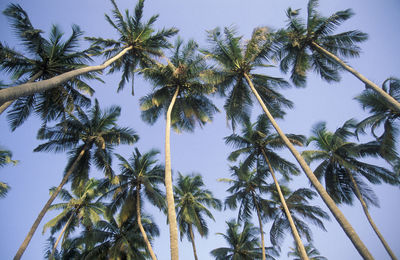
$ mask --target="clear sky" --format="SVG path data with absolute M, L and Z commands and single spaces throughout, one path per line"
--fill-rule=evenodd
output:
M 22 242 L 38 213 L 49 197 L 48 189 L 60 182 L 66 162 L 66 154 L 35 153 L 31 152 L 40 142 L 36 140 L 36 134 L 41 122 L 33 116 L 21 127 L 11 133 L 4 114 L 0 116 L 0 145 L 13 151 L 13 159 L 21 160 L 17 166 L 6 166 L 0 170 L 0 180 L 8 183 L 12 188 L 7 197 L 0 200 L 0 259 L 11 259 Z M 285 25 L 285 11 L 287 7 L 301 8 L 304 16 L 307 1 L 271 0 L 242 1 L 238 0 L 212 0 L 194 1 L 172 0 L 147 0 L 145 4 L 145 17 L 155 14 L 161 14 L 155 28 L 176 26 L 180 31 L 179 35 L 184 39 L 194 38 L 201 46 L 206 47 L 206 30 L 232 25 L 237 26 L 238 32 L 248 38 L 255 27 L 265 25 L 277 29 Z M 397 27 L 400 20 L 400 2 L 396 0 L 374 1 L 369 0 L 337 1 L 321 0 L 319 9 L 322 14 L 329 15 L 338 10 L 352 8 L 356 15 L 342 26 L 339 31 L 357 29 L 369 34 L 369 40 L 361 45 L 363 52 L 360 57 L 347 62 L 379 85 L 389 76 L 399 76 L 400 61 L 398 51 L 400 32 Z M 342 82 L 329 85 L 310 74 L 307 88 L 285 90 L 284 94 L 296 105 L 279 124 L 285 132 L 309 135 L 312 125 L 319 121 L 327 121 L 329 130 L 334 130 L 349 118 L 363 119 L 366 115 L 353 98 L 363 90 L 363 85 L 350 74 L 342 72 Z M 224 143 L 223 138 L 232 132 L 227 127 L 221 99 L 215 100 L 222 112 L 216 116 L 214 122 L 190 134 L 172 134 L 171 144 L 173 169 L 185 174 L 193 172 L 201 173 L 208 188 L 213 191 L 214 195 L 222 200 L 227 196 L 227 184 L 217 183 L 216 178 L 229 177 L 229 164 L 226 159 L 231 150 Z M 87 36 L 110 38 L 117 37 L 104 18 L 104 13 L 111 13 L 111 2 L 104 0 L 93 1 L 83 0 L 56 1 L 52 0 L 28 1 L 0 1 L 0 10 L 4 10 L 9 2 L 20 4 L 27 11 L 34 26 L 48 33 L 51 24 L 59 24 L 68 37 L 72 23 L 78 24 Z M 132 127 L 141 136 L 137 146 L 143 152 L 153 148 L 161 149 L 160 160 L 163 161 L 164 122 L 162 118 L 153 127 L 141 122 L 138 99 L 149 92 L 150 84 L 139 79 L 135 81 L 136 95 L 132 98 L 128 87 L 122 92 L 116 93 L 120 75 L 104 76 L 105 84 L 93 81 L 92 85 L 103 109 L 115 103 L 122 107 L 122 114 L 119 121 L 120 125 Z M 400 256 L 398 217 L 400 213 L 399 188 L 385 185 L 373 187 L 380 200 L 381 208 L 371 208 L 371 213 L 381 231 L 396 254 Z M 328 232 L 324 232 L 312 227 L 314 235 L 314 244 L 323 255 L 330 259 L 352 260 L 361 258 L 336 221 L 332 219 L 326 225 Z M 359 204 L 355 203 L 354 207 L 341 206 L 343 212 L 375 258 L 381 260 L 389 258 L 367 222 Z M 209 221 L 210 233 L 208 239 L 196 238 L 199 259 L 211 259 L 209 252 L 214 248 L 224 246 L 224 241 L 214 233 L 226 231 L 225 221 L 235 217 L 237 212 L 227 210 L 214 213 L 216 223 Z M 147 206 L 146 211 L 154 217 L 161 230 L 161 236 L 154 241 L 154 249 L 160 260 L 169 259 L 169 238 L 165 215 Z M 25 253 L 23 259 L 42 259 L 48 233 L 41 235 L 42 227 L 56 212 L 51 212 L 46 215 Z M 4 16 L 0 14 L 0 41 L 21 50 Z M 191 244 L 184 240 L 180 245 L 181 259 L 193 259 Z M 116 0 L 121 10 L 133 10 L 136 0 Z M 290 184 L 292 188 L 309 186 L 303 173 Z M 293 244 L 289 233 L 282 248 L 281 259 L 286 259 L 287 248 Z M 128 158 L 134 147 L 122 146 L 115 151 Z M 278 69 L 268 69 L 264 72 L 279 75 Z M 261 112 L 256 103 L 252 114 L 256 116 Z M 319 199 L 313 202 L 329 212 Z M 92 177 L 101 177 L 100 173 L 93 171 Z M 266 224 L 265 233 L 269 232 L 270 224 Z M 6 75 L 1 75 L 3 81 L 8 82 Z M 289 153 L 282 153 L 290 158 Z

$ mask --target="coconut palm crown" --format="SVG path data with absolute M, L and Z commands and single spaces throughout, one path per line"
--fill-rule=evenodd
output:
M 133 81 L 135 72 L 140 68 L 147 68 L 154 63 L 154 57 L 159 57 L 163 55 L 162 49 L 170 47 L 170 44 L 167 39 L 177 34 L 178 30 L 175 28 L 164 29 L 157 31 L 152 27 L 158 18 L 158 15 L 151 16 L 149 20 L 144 22 L 143 18 L 144 0 L 139 0 L 136 5 L 133 12 L 133 17 L 127 9 L 123 15 L 114 0 L 110 0 L 113 6 L 112 17 L 106 14 L 105 17 L 108 23 L 116 30 L 119 35 L 118 40 L 110 39 L 104 39 L 100 37 L 86 37 L 93 45 L 102 47 L 104 50 L 100 52 L 104 57 L 109 58 L 116 55 L 124 49 L 130 46 L 130 49 L 123 57 L 112 63 L 109 73 L 113 73 L 117 71 L 122 71 L 121 81 L 119 82 L 118 91 L 122 90 L 127 82 L 132 81 L 132 95 L 134 94 Z

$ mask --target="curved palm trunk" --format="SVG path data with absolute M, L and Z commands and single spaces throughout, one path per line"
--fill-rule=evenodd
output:
M 148 250 L 153 260 L 157 260 L 157 259 L 153 250 L 151 244 L 148 239 L 147 235 L 143 227 L 141 220 L 141 216 L 140 193 L 140 183 L 138 183 L 136 193 L 136 200 L 137 200 L 136 204 L 137 222 L 140 230 L 142 234 L 144 240 L 146 244 Z
M 54 258 L 55 251 L 61 238 L 72 221 L 74 216 L 76 212 L 76 209 L 71 215 L 67 222 L 64 226 L 62 230 L 53 247 L 51 254 L 49 258 L 49 260 L 53 260 Z
M 282 205 L 286 216 L 289 222 L 292 233 L 297 246 L 298 251 L 302 260 L 307 260 L 309 259 L 306 251 L 302 242 L 299 234 L 292 217 L 290 212 L 287 206 L 286 201 L 283 195 L 273 169 L 267 156 L 263 148 L 262 150 L 263 156 L 267 163 L 272 177 L 273 177 L 274 182 L 280 199 Z
M 346 172 L 348 173 L 355 190 L 355 193 L 361 204 L 365 214 L 368 220 L 374 231 L 380 240 L 387 252 L 390 256 L 392 260 L 397 260 L 397 258 L 380 232 L 369 213 L 367 205 L 364 200 L 357 184 L 352 174 L 348 171 Z
M 259 222 L 259 226 L 261 238 L 262 254 L 262 260 L 266 260 L 266 255 L 265 246 L 264 235 L 262 221 L 259 207 L 255 197 L 254 192 L 252 192 L 253 202 L 256 207 L 258 220 Z
M 6 102 L 0 106 L 0 115 L 16 100 L 14 99 L 12 100 L 10 100 Z M 32 76 L 26 83 L 30 83 L 33 82 L 40 77 L 43 73 L 44 72 L 40 71 L 39 72 Z
M 69 178 L 69 177 L 75 169 L 77 167 L 78 163 L 90 145 L 86 144 L 68 171 L 64 176 L 61 182 L 40 212 L 38 216 L 32 226 L 25 239 L 18 250 L 15 256 L 14 255 L 14 260 L 19 260 L 26 249 L 36 230 L 44 216 L 64 185 L 66 184 Z
M 354 229 L 351 225 L 347 220 L 343 214 L 318 180 L 310 168 L 307 164 L 304 159 L 289 140 L 280 128 L 267 108 L 258 93 L 253 84 L 251 80 L 247 74 L 244 74 L 245 77 L 252 91 L 256 97 L 273 126 L 301 167 L 310 181 L 332 213 L 335 218 L 339 223 L 342 228 L 346 234 L 352 242 L 361 256 L 365 259 L 371 260 L 374 259 L 369 251 L 357 234 Z
M 49 79 L 36 82 L 26 83 L 13 87 L 0 90 L 0 105 L 8 101 L 14 100 L 20 97 L 25 96 L 31 95 L 35 93 L 42 92 L 58 86 L 63 83 L 73 78 L 89 72 L 100 71 L 104 69 L 117 60 L 123 56 L 127 52 L 132 49 L 132 45 L 124 49 L 115 56 L 104 62 L 103 64 L 94 66 L 89 66 L 67 72 Z
M 400 112 L 400 103 L 396 100 L 390 95 L 377 85 L 365 77 L 357 71 L 348 65 L 342 60 L 338 57 L 321 46 L 314 42 L 311 42 L 312 46 L 316 48 L 319 52 L 321 52 L 337 62 L 338 63 L 345 69 L 356 77 L 360 80 L 365 84 L 369 86 L 376 92 L 382 96 L 386 101 L 393 105 L 393 107 L 397 109 L 398 112 Z
M 195 260 L 198 260 L 196 246 L 195 247 L 194 235 L 193 231 L 192 226 L 193 225 L 189 224 L 189 231 L 191 239 L 192 246 Z
M 177 87 L 167 111 L 166 119 L 165 142 L 165 181 L 166 191 L 167 205 L 169 226 L 170 236 L 170 240 L 171 260 L 179 260 L 178 241 L 178 233 L 176 217 L 175 206 L 173 191 L 172 179 L 171 166 L 170 143 L 171 116 L 171 113 L 176 100 L 177 96 L 179 92 L 179 87 Z

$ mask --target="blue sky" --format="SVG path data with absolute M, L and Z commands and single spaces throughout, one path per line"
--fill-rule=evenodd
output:
M 35 153 L 31 152 L 40 142 L 36 140 L 36 134 L 41 122 L 33 116 L 22 126 L 11 133 L 4 115 L 0 115 L 0 145 L 11 150 L 14 158 L 21 162 L 16 166 L 8 166 L 0 169 L 0 180 L 8 183 L 13 188 L 6 198 L 0 200 L 0 259 L 11 259 L 26 235 L 36 216 L 48 198 L 48 189 L 60 182 L 66 162 L 66 154 Z M 277 29 L 285 25 L 285 11 L 287 7 L 302 8 L 302 15 L 308 1 L 270 0 L 241 1 L 237 0 L 171 1 L 151 0 L 145 1 L 145 17 L 155 14 L 161 14 L 155 28 L 175 27 L 180 30 L 179 35 L 184 39 L 194 38 L 202 47 L 206 47 L 206 31 L 214 28 L 235 25 L 240 33 L 247 39 L 256 26 L 266 26 Z M 358 29 L 369 34 L 369 40 L 361 45 L 363 51 L 360 57 L 347 62 L 379 85 L 389 76 L 399 76 L 400 59 L 397 51 L 400 33 L 396 27 L 400 18 L 400 2 L 396 0 L 377 1 L 363 0 L 346 1 L 342 0 L 333 1 L 321 0 L 319 9 L 322 14 L 328 15 L 338 10 L 352 8 L 356 15 L 342 26 L 339 31 Z M 310 74 L 307 88 L 301 89 L 292 88 L 282 92 L 295 103 L 295 108 L 287 113 L 286 119 L 278 122 L 285 132 L 309 135 L 312 125 L 319 121 L 327 121 L 328 128 L 333 130 L 350 118 L 363 119 L 366 115 L 353 98 L 362 91 L 363 85 L 350 74 L 343 72 L 341 83 L 328 84 Z M 232 132 L 227 127 L 221 99 L 215 99 L 216 104 L 221 110 L 212 123 L 192 133 L 171 134 L 172 170 L 187 174 L 193 172 L 201 173 L 208 188 L 222 201 L 226 196 L 227 185 L 216 181 L 217 178 L 230 176 L 229 163 L 226 159 L 231 149 L 224 144 L 223 138 Z M 111 3 L 105 0 L 95 1 L 82 0 L 58 1 L 47 0 L 35 1 L 20 0 L 10 2 L 19 4 L 27 11 L 34 26 L 48 32 L 52 24 L 59 24 L 68 37 L 72 23 L 78 24 L 87 36 L 110 38 L 116 37 L 115 33 L 104 18 L 104 13 L 110 14 Z M 138 99 L 150 91 L 150 84 L 138 78 L 135 82 L 136 94 L 133 98 L 128 87 L 117 95 L 116 91 L 120 75 L 104 75 L 105 84 L 93 82 L 91 86 L 96 90 L 95 96 L 103 108 L 116 104 L 122 106 L 122 113 L 119 121 L 122 126 L 132 127 L 141 137 L 136 146 L 143 152 L 155 147 L 161 151 L 159 158 L 163 161 L 164 122 L 161 118 L 153 127 L 141 122 Z M 400 212 L 400 206 L 398 202 L 399 188 L 381 185 L 373 187 L 380 200 L 381 208 L 371 208 L 371 213 L 381 231 L 397 255 L 400 255 L 398 216 Z M 362 259 L 334 219 L 326 224 L 328 232 L 324 232 L 312 227 L 314 234 L 314 244 L 327 259 Z M 359 205 L 355 203 L 354 207 L 340 206 L 343 212 L 376 259 L 389 259 L 386 253 L 368 224 Z M 208 239 L 197 238 L 199 259 L 211 259 L 209 252 L 214 248 L 224 246 L 224 241 L 214 233 L 226 231 L 225 221 L 235 217 L 237 212 L 228 210 L 215 213 L 216 222 L 209 222 L 210 233 Z M 152 207 L 146 207 L 147 212 L 153 215 L 161 230 L 161 236 L 154 241 L 154 248 L 160 260 L 169 258 L 169 238 L 165 216 Z M 52 212 L 46 215 L 25 253 L 23 259 L 42 259 L 47 234 L 41 235 L 42 226 L 56 213 Z M 21 50 L 3 15 L 0 15 L 0 41 Z M 191 244 L 184 240 L 180 245 L 181 259 L 192 259 Z M 293 188 L 310 186 L 302 173 L 289 185 Z M 132 11 L 136 2 L 129 0 L 117 0 L 120 10 L 128 9 Z M 287 234 L 280 259 L 286 259 L 287 248 L 292 245 L 292 237 Z M 133 147 L 121 146 L 115 151 L 126 157 L 130 157 Z M 273 68 L 264 71 L 276 75 L 281 75 L 277 69 Z M 254 117 L 261 113 L 256 103 L 253 110 Z M 1 1 L 0 10 L 4 10 L 10 1 Z M 319 199 L 313 202 L 328 211 Z M 92 177 L 101 177 L 100 173 L 93 171 Z M 1 79 L 7 82 L 7 75 L 1 75 Z M 266 224 L 265 232 L 269 232 L 270 224 Z M 290 158 L 288 152 L 281 153 Z

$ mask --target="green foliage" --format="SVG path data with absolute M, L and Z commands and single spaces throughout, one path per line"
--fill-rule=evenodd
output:
M 310 243 L 306 245 L 305 244 L 305 248 L 308 258 L 309 256 L 309 260 L 327 260 L 327 258 L 323 256 L 321 256 L 318 250 Z M 296 257 L 291 260 L 301 260 L 300 253 L 297 248 L 295 244 L 294 247 L 289 249 L 292 250 L 288 252 L 287 256 L 290 257 Z
M 69 150 L 70 158 L 66 167 L 66 172 L 76 160 L 81 152 L 85 152 L 83 158 L 78 162 L 78 166 L 72 176 L 72 187 L 75 188 L 79 187 L 81 182 L 85 182 L 88 178 L 89 170 L 92 163 L 104 172 L 107 177 L 113 177 L 113 171 L 111 167 L 112 153 L 114 147 L 120 144 L 134 144 L 139 138 L 131 128 L 117 126 L 117 120 L 120 114 L 120 107 L 114 106 L 102 111 L 96 98 L 95 105 L 86 113 L 80 109 L 74 114 L 68 115 L 66 119 L 52 127 L 48 126 L 43 126 L 39 131 L 37 138 L 40 140 L 48 139 L 48 141 L 40 145 L 33 150 L 36 152 L 41 151 L 52 152 L 50 151 L 59 152 Z
M 171 47 L 167 39 L 177 34 L 178 30 L 174 28 L 163 29 L 156 32 L 153 26 L 159 15 L 154 15 L 146 22 L 142 21 L 143 16 L 144 0 L 139 0 L 135 7 L 133 17 L 127 9 L 124 16 L 119 10 L 115 0 L 110 0 L 113 6 L 112 17 L 105 15 L 107 22 L 116 30 L 119 35 L 119 40 L 105 39 L 98 37 L 85 37 L 95 46 L 105 50 L 98 53 L 107 58 L 114 56 L 124 49 L 128 47 L 132 48 L 126 55 L 114 62 L 111 66 L 109 73 L 113 73 L 117 71 L 122 71 L 122 76 L 118 87 L 118 91 L 122 90 L 127 82 L 132 81 L 132 94 L 134 94 L 133 81 L 135 72 L 140 68 L 147 68 L 155 63 L 154 58 L 162 56 L 162 49 Z
M 143 76 L 153 84 L 153 92 L 140 99 L 143 120 L 151 124 L 155 123 L 161 114 L 166 115 L 171 99 L 179 87 L 179 92 L 172 110 L 171 117 L 171 126 L 176 131 L 194 131 L 196 124 L 202 126 L 213 119 L 213 114 L 219 110 L 206 95 L 211 94 L 214 90 L 213 86 L 204 82 L 201 76 L 207 72 L 207 68 L 204 57 L 197 53 L 198 44 L 191 40 L 184 45 L 182 40 L 178 38 L 175 45 L 171 58 L 167 65 L 158 63 L 149 68 L 142 70 Z
M 201 175 L 195 174 L 184 176 L 179 173 L 177 184 L 174 188 L 175 203 L 175 207 L 177 210 L 177 220 L 179 227 L 181 240 L 185 234 L 189 241 L 191 241 L 191 237 L 190 233 L 194 226 L 202 237 L 209 235 L 208 234 L 208 228 L 205 216 L 215 221 L 213 216 L 207 207 L 211 207 L 218 210 L 221 210 L 221 203 L 219 199 L 214 198 L 212 192 L 204 188 L 204 184 Z
M 18 161 L 14 160 L 11 159 L 12 155 L 12 152 L 8 150 L 2 149 L 0 147 L 0 168 L 10 163 L 17 164 Z M 10 186 L 7 184 L 3 182 L 0 182 L 0 198 L 4 198 L 10 189 Z
M 79 45 L 79 41 L 83 34 L 78 25 L 73 25 L 71 36 L 64 41 L 62 39 L 63 35 L 58 26 L 53 25 L 50 31 L 48 40 L 42 37 L 43 32 L 39 29 L 34 28 L 26 12 L 18 5 L 10 3 L 3 13 L 9 18 L 12 28 L 25 50 L 23 54 L 9 47 L 5 44 L 0 44 L 0 69 L 10 74 L 14 84 L 20 84 L 30 81 L 45 80 L 69 71 L 83 67 L 93 60 L 89 57 L 96 49 L 92 47 L 81 51 L 77 49 Z M 84 80 L 87 79 L 96 79 L 102 81 L 97 77 L 97 73 L 89 73 L 71 80 L 59 87 L 29 96 L 21 97 L 14 102 L 12 108 L 8 113 L 7 117 L 13 131 L 24 122 L 32 112 L 36 113 L 42 119 L 44 123 L 57 119 L 63 118 L 77 107 L 86 107 L 90 106 L 90 99 L 83 94 L 93 95 L 94 91 Z
M 271 67 L 266 62 L 270 56 L 272 39 L 268 28 L 264 27 L 256 28 L 253 32 L 251 39 L 244 43 L 241 36 L 237 36 L 236 29 L 225 27 L 223 32 L 218 28 L 208 32 L 208 40 L 211 45 L 208 50 L 203 50 L 204 54 L 215 62 L 212 72 L 206 74 L 207 80 L 216 86 L 219 94 L 223 97 L 227 97 L 224 106 L 226 112 L 227 118 L 231 123 L 233 130 L 238 123 L 242 123 L 248 120 L 253 102 L 252 98 L 251 91 L 246 80 L 245 75 L 251 78 L 256 89 L 269 110 L 273 113 L 275 117 L 283 117 L 284 113 L 281 107 L 291 108 L 293 104 L 282 95 L 276 91 L 280 88 L 290 86 L 284 79 L 255 73 L 256 68 Z
M 351 131 L 357 123 L 353 120 L 347 120 L 344 124 L 333 133 L 328 131 L 326 127 L 326 123 L 322 122 L 315 125 L 312 130 L 312 136 L 309 138 L 308 143 L 313 143 L 317 150 L 312 150 L 304 151 L 302 155 L 308 163 L 316 161 L 320 162 L 314 171 L 315 175 L 320 179 L 324 178 L 326 189 L 329 194 L 336 203 L 341 203 L 352 204 L 355 191 L 355 187 L 351 180 L 351 176 L 353 176 L 363 198 L 367 204 L 372 204 L 378 207 L 378 200 L 372 189 L 363 181 L 364 178 L 375 185 L 383 182 L 394 185 L 399 183 L 398 177 L 392 172 L 382 167 L 370 164 L 360 160 L 367 156 L 375 156 L 379 155 L 379 146 L 370 143 L 364 144 L 357 144 L 349 141 L 349 138 L 356 135 Z
M 293 10 L 289 8 L 286 13 L 288 19 L 286 28 L 277 32 L 274 49 L 276 53 L 276 57 L 280 60 L 280 67 L 282 71 L 286 73 L 290 70 L 290 77 L 293 83 L 297 86 L 305 86 L 308 71 L 312 70 L 319 74 L 321 78 L 329 82 L 340 80 L 339 72 L 341 68 L 337 63 L 318 51 L 313 44 L 317 44 L 326 50 L 337 56 L 348 57 L 358 57 L 360 53 L 360 49 L 356 44 L 360 43 L 368 39 L 366 34 L 356 30 L 333 34 L 336 29 L 345 21 L 351 18 L 354 14 L 351 9 L 336 12 L 328 17 L 323 17 L 316 9 L 318 5 L 318 0 L 309 0 L 307 8 L 307 18 L 306 20 L 299 17 L 299 10 Z
M 234 220 L 232 220 L 226 223 L 228 227 L 226 234 L 221 233 L 217 233 L 217 235 L 221 235 L 225 240 L 227 244 L 227 247 L 223 247 L 217 248 L 211 251 L 211 255 L 217 260 L 249 260 L 262 259 L 261 249 L 259 246 L 258 233 L 258 229 L 248 222 L 244 222 L 242 230 L 240 230 L 240 225 Z M 272 248 L 267 248 L 267 259 L 275 259 L 274 257 L 278 256 L 278 252 Z
M 317 193 L 307 188 L 302 188 L 298 189 L 293 192 L 287 187 L 281 184 L 281 189 L 287 205 L 293 219 L 293 221 L 301 237 L 305 237 L 309 242 L 312 241 L 312 233 L 307 223 L 311 223 L 325 231 L 326 231 L 322 220 L 329 220 L 329 215 L 318 206 L 309 205 L 309 201 L 317 196 Z M 286 233 L 290 230 L 289 222 L 283 209 L 275 186 L 271 191 L 271 198 L 266 201 L 263 212 L 265 218 L 273 220 L 270 232 L 270 239 L 273 245 L 278 247 L 281 245 Z

